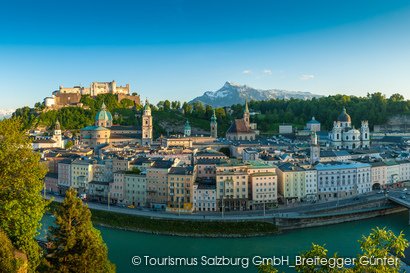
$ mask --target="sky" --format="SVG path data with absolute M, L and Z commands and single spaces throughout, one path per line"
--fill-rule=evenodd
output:
M 15 0 L 0 2 L 0 109 L 30 106 L 48 96 L 61 85 L 68 87 L 77 85 L 88 86 L 94 81 L 116 81 L 120 85 L 130 84 L 132 90 L 154 103 L 164 99 L 187 101 L 210 90 L 218 90 L 227 81 L 243 84 L 262 89 L 272 88 L 310 92 L 323 95 L 342 94 L 365 96 L 369 92 L 382 92 L 388 96 L 394 93 L 400 93 L 410 100 L 410 1 L 350 0 L 339 1 L 319 0 L 304 1 L 300 0 L 190 0 L 122 0 L 108 1 L 74 0 L 66 1 L 44 0 Z

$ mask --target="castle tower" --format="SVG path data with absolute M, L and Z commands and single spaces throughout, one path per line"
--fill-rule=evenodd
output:
M 52 139 L 55 141 L 56 141 L 56 147 L 60 148 L 64 148 L 64 144 L 62 140 L 62 133 L 60 124 L 58 119 L 57 119 L 54 130 Z
M 367 120 L 361 122 L 360 134 L 361 142 L 362 142 L 361 145 L 363 148 L 369 148 L 370 146 L 370 132 L 368 122 Z
M 213 138 L 217 138 L 217 120 L 215 112 L 215 110 L 213 110 L 213 114 L 211 118 L 210 126 L 211 132 L 211 137 Z
M 250 127 L 250 115 L 247 100 L 245 103 L 245 110 L 243 116 L 243 118 L 247 126 Z
M 320 162 L 320 146 L 318 143 L 318 139 L 317 135 L 315 131 L 314 130 L 311 134 L 311 138 L 310 153 L 310 163 L 313 164 Z
M 143 110 L 142 121 L 142 143 L 141 141 L 142 146 L 150 146 L 152 142 L 153 134 L 153 128 L 151 110 L 148 100 L 146 100 L 145 105 Z
M 191 127 L 188 120 L 187 120 L 184 127 L 184 136 L 188 137 L 191 136 Z

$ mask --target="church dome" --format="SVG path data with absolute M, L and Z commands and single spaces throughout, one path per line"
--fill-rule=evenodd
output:
M 113 119 L 111 114 L 106 108 L 105 104 L 103 103 L 100 111 L 96 114 L 95 119 L 96 122 L 102 122 L 100 121 L 109 122 L 111 123 Z
M 343 122 L 349 122 L 349 123 L 351 122 L 351 118 L 349 114 L 347 114 L 346 109 L 347 108 L 343 107 L 343 111 L 342 112 L 338 117 L 338 121 Z

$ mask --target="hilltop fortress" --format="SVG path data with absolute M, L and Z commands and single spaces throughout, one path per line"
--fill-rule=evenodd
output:
M 72 87 L 66 87 L 60 86 L 59 89 L 53 92 L 51 97 L 46 97 L 44 100 L 44 105 L 48 108 L 60 108 L 66 106 L 80 106 L 80 101 L 82 96 L 88 96 L 95 97 L 101 94 L 113 94 L 117 95 L 119 102 L 123 99 L 128 99 L 132 100 L 136 104 L 140 105 L 140 99 L 139 95 L 130 95 L 130 85 L 120 86 L 114 80 L 110 82 L 92 82 L 89 87 L 76 86 Z

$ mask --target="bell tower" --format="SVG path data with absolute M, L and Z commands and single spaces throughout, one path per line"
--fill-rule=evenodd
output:
M 213 114 L 211 118 L 210 126 L 211 132 L 211 137 L 213 138 L 217 138 L 217 120 L 215 112 L 215 110 L 213 110 Z
M 145 105 L 143 110 L 142 121 L 142 140 L 141 142 L 142 146 L 150 146 L 152 142 L 153 134 L 153 128 L 151 110 L 148 100 L 146 100 Z

